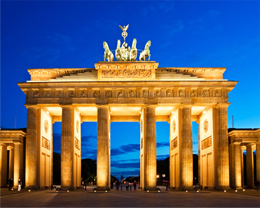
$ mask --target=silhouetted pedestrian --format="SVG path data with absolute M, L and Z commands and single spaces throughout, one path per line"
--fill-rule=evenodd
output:
M 129 182 L 126 182 L 126 190 L 128 191 L 129 186 Z
M 22 191 L 21 190 L 22 183 L 20 179 L 18 181 L 18 191 Z
M 133 186 L 134 186 L 134 190 L 136 190 L 136 181 L 134 181 Z
M 14 179 L 10 178 L 9 183 L 9 191 L 13 190 L 13 180 Z
M 119 188 L 120 183 L 118 179 L 116 182 L 116 189 L 118 192 Z

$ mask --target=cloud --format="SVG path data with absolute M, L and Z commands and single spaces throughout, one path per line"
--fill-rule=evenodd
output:
M 115 149 L 111 149 L 111 156 L 114 156 L 128 153 L 133 152 L 140 151 L 140 144 L 129 144 L 127 145 L 123 145 L 120 147 Z
M 121 163 L 114 162 L 112 164 L 111 162 L 111 167 L 116 168 L 132 168 L 130 169 L 135 168 L 140 168 L 140 162 L 130 163 L 123 163 L 119 162 Z
M 164 154 L 166 155 L 157 155 L 157 160 L 163 160 L 167 158 L 168 156 L 169 158 L 169 154 Z
M 157 144 L 157 148 L 163 147 L 167 146 L 165 147 L 169 147 L 169 142 L 158 142 Z

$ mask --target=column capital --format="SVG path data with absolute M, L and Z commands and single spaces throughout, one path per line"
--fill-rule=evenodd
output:
M 219 103 L 214 106 L 212 107 L 214 108 L 218 108 L 216 109 L 221 108 L 226 108 L 231 104 L 229 103 Z
M 180 109 L 185 108 L 192 108 L 194 106 L 191 104 L 182 104 L 178 106 L 180 107 L 178 108 L 182 108 Z
M 7 146 L 7 150 L 11 150 L 15 148 L 12 146 Z
M 36 110 L 40 108 L 41 107 L 37 105 L 33 105 L 25 104 L 25 106 L 28 110 L 30 108 L 31 109 L 35 109 Z
M 144 104 L 142 107 L 142 108 L 153 107 L 155 108 L 159 106 L 156 104 Z
M 63 109 L 64 108 L 74 108 L 74 106 L 73 105 L 69 105 L 63 104 L 65 105 L 61 105 L 59 106 Z
M 101 108 L 110 108 L 110 106 L 106 104 L 99 104 L 95 106 L 98 108 L 96 109 Z

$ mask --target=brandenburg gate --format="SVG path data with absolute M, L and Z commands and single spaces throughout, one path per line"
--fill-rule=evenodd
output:
M 117 62 L 105 41 L 103 45 L 105 50 L 104 60 L 95 64 L 95 68 L 64 68 L 42 69 L 27 69 L 32 79 L 24 83 L 17 83 L 26 96 L 27 119 L 25 175 L 26 186 L 48 187 L 52 185 L 53 153 L 52 123 L 57 122 L 62 122 L 61 142 L 61 188 L 66 189 L 81 187 L 81 122 L 97 122 L 97 190 L 108 190 L 110 185 L 110 122 L 140 122 L 140 185 L 143 190 L 156 190 L 157 161 L 156 156 L 156 121 L 167 121 L 170 125 L 169 139 L 170 173 L 170 188 L 181 189 L 193 189 L 193 160 L 192 121 L 196 121 L 199 125 L 199 182 L 204 187 L 225 189 L 230 187 L 229 158 L 229 150 L 227 124 L 228 93 L 234 88 L 237 82 L 223 79 L 223 74 L 227 68 L 158 67 L 159 64 L 154 61 L 145 60 L 151 55 L 149 49 L 151 41 L 146 42 L 145 50 L 140 53 L 139 61 L 135 61 L 137 54 L 136 39 L 134 39 L 132 49 L 124 42 L 122 46 L 119 40 L 116 52 Z M 123 33 L 126 32 L 126 27 L 122 27 Z

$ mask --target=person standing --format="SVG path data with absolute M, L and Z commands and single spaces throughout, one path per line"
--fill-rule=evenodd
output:
M 20 179 L 18 181 L 18 191 L 22 191 L 21 190 L 22 183 Z
M 136 181 L 134 181 L 133 186 L 134 186 L 134 190 L 136 190 Z
M 14 179 L 10 178 L 9 183 L 9 191 L 13 190 L 13 180 Z

